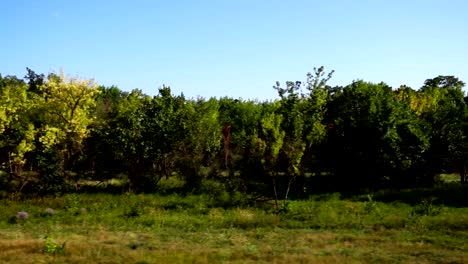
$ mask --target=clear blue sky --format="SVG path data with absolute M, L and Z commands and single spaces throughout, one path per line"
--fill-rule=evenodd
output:
M 272 85 L 277 81 L 304 80 L 306 73 L 312 71 L 313 67 L 323 65 L 329 70 L 336 70 L 330 85 L 346 85 L 357 79 L 375 82 L 384 81 L 395 88 L 404 83 L 418 89 L 426 79 L 441 75 L 454 75 L 468 83 L 468 1 L 464 0 L 328 0 L 317 1 L 311 0 L 155 0 L 151 1 L 59 0 L 7 0 L 1 2 L 0 29 L 0 73 L 23 77 L 28 66 L 40 74 L 62 69 L 68 74 L 94 79 L 102 85 L 116 85 L 123 90 L 140 89 L 153 96 L 162 84 L 169 85 L 177 95 L 182 92 L 188 97 L 228 96 L 262 100 L 276 98 Z

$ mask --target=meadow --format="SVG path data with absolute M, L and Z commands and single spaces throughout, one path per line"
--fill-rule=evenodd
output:
M 229 193 L 224 191 L 195 194 L 172 194 L 162 191 L 158 194 L 145 194 L 92 192 L 67 194 L 47 197 L 4 195 L 0 203 L 0 263 L 7 263 L 468 263 L 468 187 L 457 184 L 450 184 L 436 188 L 379 192 L 347 195 L 336 193 L 312 195 L 308 199 L 283 202 L 280 212 L 275 211 L 272 201 L 239 193 Z

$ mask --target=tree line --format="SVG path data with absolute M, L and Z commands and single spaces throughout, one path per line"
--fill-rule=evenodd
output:
M 63 73 L 38 74 L 29 68 L 24 79 L 8 75 L 0 78 L 0 189 L 7 192 L 26 192 L 42 194 L 72 191 L 84 180 L 96 181 L 114 178 L 122 179 L 128 189 L 139 192 L 156 192 L 161 178 L 178 177 L 184 180 L 186 190 L 197 191 L 207 181 L 223 182 L 229 190 L 278 197 L 294 196 L 299 197 L 320 191 L 350 191 L 364 189 L 403 188 L 436 185 L 440 173 L 459 173 L 461 183 L 467 182 L 467 97 L 463 91 L 464 83 L 454 76 L 440 76 L 426 80 L 418 91 L 404 85 L 394 89 L 384 83 L 374 83 L 358 80 L 348 85 L 331 87 L 327 83 L 334 74 L 321 67 L 306 75 L 305 81 L 289 81 L 284 84 L 277 82 L 273 87 L 278 93 L 280 99 L 269 101 L 245 100 L 226 97 L 188 99 L 183 94 L 175 96 L 167 86 L 160 87 L 156 96 L 145 95 L 140 89 L 126 92 L 114 86 L 108 87 L 96 85 L 95 81 L 68 76 Z

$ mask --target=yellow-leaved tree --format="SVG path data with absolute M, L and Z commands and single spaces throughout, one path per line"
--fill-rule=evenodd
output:
M 59 174 L 69 180 L 74 180 L 78 179 L 71 172 L 71 168 L 81 154 L 83 140 L 88 136 L 90 131 L 89 126 L 95 120 L 96 95 L 99 93 L 98 86 L 93 80 L 67 76 L 62 71 L 59 74 L 51 73 L 44 84 L 39 87 L 40 92 L 36 96 L 36 100 L 42 125 L 39 134 L 38 140 L 41 145 L 41 149 L 45 152 L 53 153 L 58 165 Z
M 7 76 L 3 78 L 0 75 L 0 171 L 6 172 L 14 179 L 21 177 L 23 167 L 27 162 L 25 155 L 34 150 L 34 140 L 35 132 L 34 125 L 29 122 L 29 115 L 30 111 L 33 106 L 32 102 L 27 95 L 27 85 L 21 80 L 13 76 Z

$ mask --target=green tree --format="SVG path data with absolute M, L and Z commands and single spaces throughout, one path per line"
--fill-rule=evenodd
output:
M 116 117 L 110 122 L 109 126 L 113 132 L 112 138 L 116 159 L 122 162 L 128 177 L 131 189 L 135 191 L 156 191 L 159 180 L 164 176 L 169 177 L 174 169 L 174 165 L 181 145 L 182 145 L 186 129 L 184 128 L 185 100 L 183 96 L 173 96 L 169 87 L 162 86 L 159 90 L 159 95 L 152 98 L 144 94 L 139 90 L 134 90 L 127 96 L 123 98 L 117 106 Z
M 122 161 L 118 159 L 116 148 L 118 133 L 113 132 L 117 123 L 116 120 L 119 107 L 123 100 L 128 97 L 129 93 L 125 92 L 114 86 L 108 87 L 101 86 L 97 88 L 101 91 L 95 98 L 96 102 L 96 118 L 90 127 L 91 131 L 84 144 L 85 158 L 77 173 L 81 173 L 94 180 L 101 180 L 114 178 L 125 172 Z
M 375 84 L 362 81 L 356 81 L 346 87 L 334 96 L 328 107 L 328 121 L 331 125 L 328 138 L 329 158 L 341 185 L 344 189 L 369 187 L 374 188 L 383 187 L 385 182 L 389 180 L 394 182 L 409 181 L 409 179 L 402 179 L 401 175 L 406 174 L 418 165 L 422 154 L 427 148 L 427 139 L 421 130 L 421 126 L 412 114 L 408 105 L 398 99 L 397 94 L 404 98 L 399 92 L 395 93 L 385 83 Z
M 239 190 L 251 192 L 251 187 L 255 186 L 259 178 L 263 178 L 264 174 L 259 156 L 254 155 L 255 151 L 255 147 L 253 137 L 257 136 L 257 130 L 261 114 L 262 105 L 255 101 L 246 101 L 224 97 L 219 100 L 219 120 L 225 130 L 229 130 L 229 142 L 224 142 L 224 152 L 223 159 L 228 159 L 223 161 L 225 168 L 228 172 L 228 184 L 231 191 L 235 191 Z M 236 172 L 239 172 L 239 176 L 236 176 Z
M 421 90 L 423 91 L 426 89 L 440 88 L 443 89 L 452 89 L 461 90 L 465 85 L 465 83 L 454 76 L 446 76 L 440 75 L 434 78 L 428 79 L 424 82 L 423 88 L 422 86 Z
M 464 176 L 465 152 L 464 148 L 466 140 L 464 127 L 466 106 L 463 89 L 464 83 L 457 78 L 452 76 L 439 76 L 435 78 L 426 80 L 423 86 L 419 92 L 415 106 L 417 113 L 424 123 L 428 133 L 430 142 L 430 147 L 425 156 L 425 166 L 428 182 L 428 184 L 432 184 L 435 176 L 440 173 L 454 171 L 453 167 L 458 167 L 455 171 L 459 171 Z
M 152 160 L 156 182 L 163 176 L 169 177 L 172 173 L 179 149 L 182 144 L 183 140 L 186 135 L 186 129 L 183 122 L 186 105 L 186 101 L 184 95 L 176 96 L 172 96 L 170 87 L 163 86 L 159 90 L 159 94 L 150 101 L 148 101 L 144 107 L 144 116 L 145 128 L 142 134 L 145 144 L 148 148 L 149 154 Z
M 304 191 L 305 185 L 305 174 L 306 170 L 313 172 L 318 171 L 312 165 L 318 149 L 318 146 L 322 144 L 326 136 L 326 126 L 324 122 L 324 118 L 330 87 L 325 84 L 332 78 L 334 70 L 326 74 L 324 67 L 314 68 L 314 73 L 308 73 L 305 85 L 306 92 L 302 88 L 303 86 L 301 81 L 291 82 L 286 82 L 286 87 L 282 88 L 278 81 L 274 88 L 278 91 L 281 106 L 278 111 L 283 117 L 282 128 L 285 133 L 285 137 L 281 152 L 282 156 L 283 169 L 290 178 L 288 185 L 289 187 L 292 180 L 297 180 L 295 195 L 301 195 Z
M 27 75 L 23 78 L 27 80 L 28 84 L 28 91 L 32 93 L 41 93 L 41 86 L 43 86 L 46 80 L 45 75 L 43 74 L 37 74 L 32 70 L 30 68 L 26 68 L 27 70 Z
M 178 157 L 177 165 L 179 173 L 185 178 L 186 183 L 186 187 L 193 190 L 199 188 L 203 179 L 215 176 L 219 171 L 219 164 L 215 161 L 221 149 L 221 126 L 219 122 L 219 102 L 214 98 L 205 101 L 202 97 L 197 99 L 186 102 L 182 120 L 177 121 L 183 124 L 184 135 L 181 140 L 180 151 L 177 155 Z
M 275 203 L 276 211 L 279 211 L 277 183 L 278 174 L 277 171 L 277 163 L 280 151 L 283 146 L 285 134 L 285 131 L 281 129 L 282 116 L 274 111 L 281 105 L 277 103 L 272 104 L 273 109 L 271 110 L 264 106 L 264 111 L 260 121 L 258 135 L 253 138 L 258 154 L 261 155 L 261 162 L 263 166 L 263 169 L 268 176 L 271 177 L 272 188 L 275 199 Z M 290 181 L 284 197 L 285 203 L 287 199 L 290 187 Z
M 133 90 L 118 103 L 116 107 L 115 118 L 111 119 L 108 124 L 109 131 L 109 137 L 105 137 L 110 141 L 109 143 L 113 148 L 115 159 L 120 162 L 127 175 L 130 184 L 130 188 L 136 190 L 140 189 L 144 183 L 142 183 L 149 167 L 147 159 L 149 159 L 149 147 L 145 144 L 143 132 L 145 128 L 145 119 L 144 106 L 150 102 L 151 98 L 145 95 L 139 90 Z

